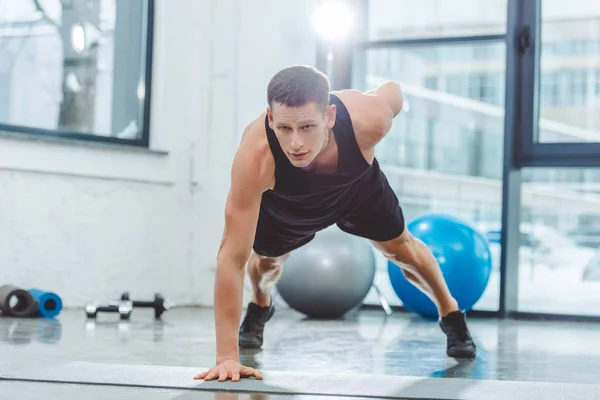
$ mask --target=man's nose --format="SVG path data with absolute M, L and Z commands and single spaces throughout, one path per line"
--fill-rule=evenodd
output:
M 300 149 L 303 145 L 303 141 L 301 139 L 299 134 L 295 132 L 294 132 L 292 136 L 291 142 L 291 146 L 294 151 L 296 151 Z

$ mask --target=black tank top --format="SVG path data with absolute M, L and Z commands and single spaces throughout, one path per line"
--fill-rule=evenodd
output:
M 292 165 L 282 149 L 274 131 L 269 127 L 268 115 L 265 119 L 266 133 L 275 164 L 275 187 L 263 193 L 260 213 L 266 213 L 280 222 L 302 227 L 329 225 L 366 201 L 376 188 L 381 186 L 380 170 L 376 158 L 371 165 L 365 159 L 358 145 L 348 110 L 338 97 L 330 94 L 330 104 L 335 104 L 337 109 L 336 121 L 333 128 L 338 150 L 338 165 L 335 172 L 326 174 L 312 172 Z

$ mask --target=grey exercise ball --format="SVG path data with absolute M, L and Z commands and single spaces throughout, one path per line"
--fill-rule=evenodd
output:
M 306 315 L 311 318 L 324 318 L 331 319 L 343 317 L 346 313 L 360 305 L 370 290 L 375 277 L 376 265 L 375 255 L 369 240 L 345 233 L 335 225 L 316 234 L 315 238 L 304 246 L 292 252 L 290 256 L 283 266 L 281 276 L 277 284 L 277 288 L 280 295 L 291 308 Z

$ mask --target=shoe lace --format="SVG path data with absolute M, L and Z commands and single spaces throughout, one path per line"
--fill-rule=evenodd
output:
M 451 328 L 448 333 L 449 337 L 454 340 L 465 341 L 471 340 L 471 337 L 469 333 L 468 329 L 464 320 L 460 320 L 453 324 Z
M 243 330 L 246 331 L 255 331 L 260 329 L 261 327 L 262 321 L 262 317 L 260 314 L 256 313 L 248 313 L 245 318 L 243 324 Z

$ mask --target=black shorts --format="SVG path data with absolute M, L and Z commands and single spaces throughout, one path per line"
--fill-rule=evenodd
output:
M 260 213 L 253 249 L 259 255 L 270 257 L 277 257 L 290 252 L 308 243 L 314 238 L 316 233 L 334 224 L 347 233 L 374 241 L 388 241 L 401 235 L 405 229 L 405 220 L 396 195 L 385 179 L 384 183 L 365 200 L 362 200 L 360 204 L 352 204 L 336 216 L 316 224 L 307 223 L 303 220 L 293 221 L 281 221 L 267 213 Z

